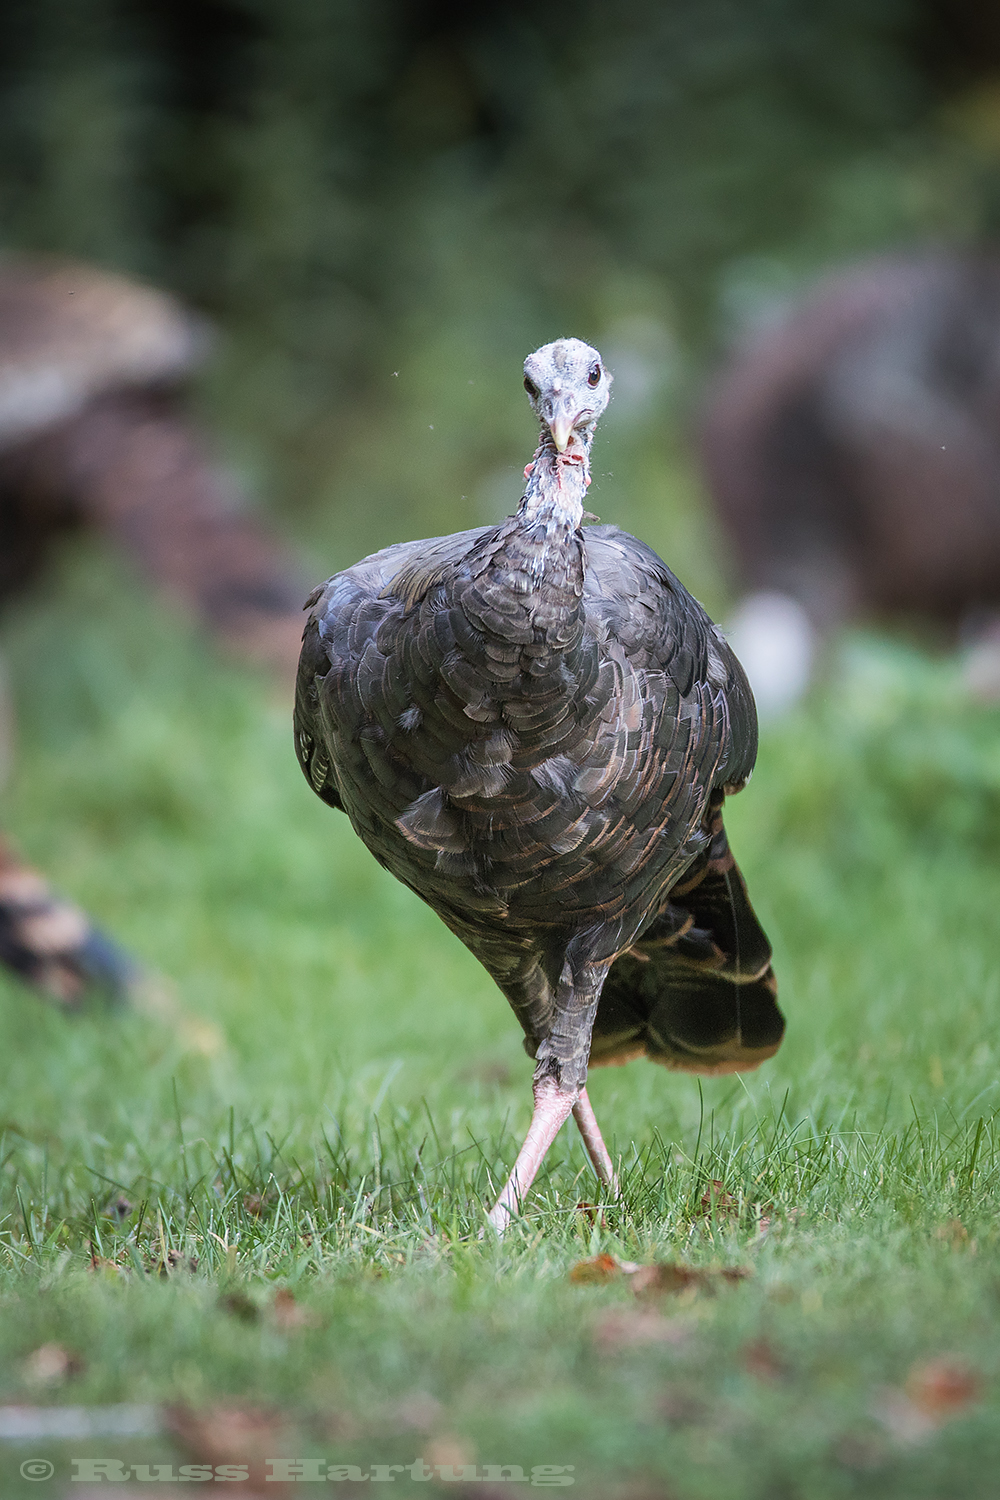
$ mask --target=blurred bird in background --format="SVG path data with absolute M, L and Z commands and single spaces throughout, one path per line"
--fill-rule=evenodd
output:
M 512 1005 L 535 1063 L 532 1125 L 490 1219 L 501 1233 L 519 1207 L 556 1133 L 572 1112 L 599 1178 L 614 1189 L 612 1163 L 586 1093 L 587 1064 L 617 1064 L 645 1055 L 672 1069 L 720 1074 L 754 1068 L 777 1050 L 783 1030 L 768 946 L 728 847 L 720 813 L 726 793 L 740 791 L 753 769 L 758 739 L 753 701 L 740 665 L 707 615 L 648 546 L 613 526 L 582 527 L 595 424 L 609 401 L 611 379 L 597 350 L 573 338 L 542 347 L 525 361 L 524 384 L 542 430 L 518 511 L 501 524 L 385 548 L 317 589 L 303 643 L 295 714 L 297 752 L 308 781 L 324 802 L 343 810 L 378 861 L 423 898 L 482 963 Z
M 861 618 L 931 623 L 940 633 L 973 646 L 965 671 L 970 687 L 985 695 L 1000 696 L 1000 260 L 985 254 L 940 253 L 868 261 L 825 279 L 800 302 L 777 314 L 735 351 L 710 388 L 701 417 L 701 450 L 709 489 L 731 546 L 740 585 L 747 593 L 728 631 L 764 713 L 780 712 L 807 686 L 817 649 L 837 626 Z
M 290 683 L 300 647 L 303 586 L 300 566 L 276 537 L 252 517 L 232 479 L 214 461 L 183 407 L 182 384 L 204 357 L 209 342 L 207 327 L 169 296 L 126 278 L 75 262 L 25 257 L 0 263 L 0 605 L 40 575 L 53 540 L 76 526 L 96 527 L 118 546 L 151 584 L 202 623 L 224 649 L 272 668 Z M 143 970 L 71 903 L 61 898 L 0 836 L 0 964 L 64 1007 L 77 1006 L 92 989 L 123 999 L 141 983 Z M 9 766 L 14 732 L 9 693 L 2 691 L 3 762 Z

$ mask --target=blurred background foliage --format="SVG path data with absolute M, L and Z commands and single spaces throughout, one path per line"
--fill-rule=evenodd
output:
M 595 510 L 645 535 L 712 606 L 724 603 L 724 569 L 679 437 L 702 371 L 729 338 L 826 265 L 892 245 L 986 240 L 1000 223 L 1000 14 L 966 0 L 641 0 L 462 4 L 409 0 L 6 0 L 0 80 L 0 245 L 72 253 L 155 280 L 209 312 L 223 333 L 199 398 L 228 458 L 261 504 L 279 511 L 327 572 L 390 540 L 477 524 L 510 511 L 531 439 L 517 372 L 526 351 L 566 331 L 597 342 L 618 377 L 617 394 L 596 459 Z

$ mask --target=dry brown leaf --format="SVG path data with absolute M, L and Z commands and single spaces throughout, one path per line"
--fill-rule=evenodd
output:
M 900 1446 L 914 1446 L 924 1442 L 944 1423 L 962 1415 L 979 1397 L 982 1385 L 979 1375 L 963 1360 L 948 1355 L 913 1364 L 907 1377 L 905 1390 L 887 1386 L 876 1392 L 872 1408 L 875 1417 Z
M 978 1399 L 982 1385 L 979 1375 L 963 1360 L 947 1355 L 913 1365 L 908 1375 L 905 1387 L 906 1396 L 925 1416 L 935 1423 L 944 1422 L 960 1414 Z
M 713 1179 L 700 1200 L 700 1206 L 703 1216 L 730 1217 L 737 1213 L 738 1207 L 736 1198 L 728 1192 L 723 1181 Z
M 115 1279 L 126 1278 L 132 1266 L 126 1260 L 124 1254 L 114 1261 L 93 1252 L 89 1262 L 88 1269 L 93 1273 L 98 1273 Z
M 688 1266 L 677 1262 L 663 1262 L 636 1268 L 630 1275 L 630 1284 L 635 1294 L 641 1297 L 675 1294 L 690 1290 L 714 1292 L 722 1285 L 735 1284 L 748 1278 L 753 1274 L 749 1267 L 717 1267 L 704 1268 Z
M 606 1252 L 597 1256 L 577 1262 L 569 1271 L 569 1279 L 578 1284 L 603 1284 L 625 1276 L 634 1294 L 641 1297 L 671 1294 L 694 1290 L 714 1291 L 724 1284 L 735 1284 L 753 1275 L 751 1267 L 693 1267 L 677 1262 L 662 1262 L 646 1265 L 619 1260 Z
M 286 1486 L 278 1483 L 267 1483 L 266 1462 L 268 1458 L 294 1452 L 297 1440 L 283 1412 L 252 1405 L 221 1404 L 197 1409 L 185 1406 L 167 1407 L 164 1412 L 166 1425 L 194 1461 L 215 1466 L 226 1464 L 244 1464 L 250 1468 L 250 1482 L 274 1491 L 275 1500 L 287 1492 Z
M 273 1211 L 276 1201 L 273 1194 L 265 1192 L 266 1193 L 248 1193 L 243 1195 L 242 1201 L 244 1210 L 250 1217 L 259 1218 L 267 1218 Z
M 624 1308 L 608 1312 L 596 1322 L 594 1329 L 594 1339 L 605 1352 L 647 1345 L 667 1345 L 679 1347 L 691 1341 L 691 1330 L 678 1320 L 669 1319 L 654 1310 Z
M 259 1309 L 257 1305 L 245 1292 L 235 1289 L 222 1295 L 219 1300 L 219 1305 L 227 1312 L 241 1321 L 249 1323 L 257 1321 L 259 1314 Z
M 288 1288 L 278 1288 L 275 1293 L 272 1305 L 272 1316 L 277 1327 L 283 1331 L 288 1332 L 315 1325 L 317 1320 L 313 1312 L 299 1303 Z
M 623 1275 L 625 1265 L 609 1254 L 603 1253 L 594 1257 L 580 1261 L 574 1264 L 569 1273 L 569 1279 L 576 1284 L 595 1284 L 607 1282 Z
M 577 1211 L 592 1225 L 598 1225 L 602 1228 L 606 1228 L 606 1215 L 603 1207 L 583 1201 L 575 1205 Z
M 954 1249 L 962 1248 L 969 1243 L 969 1234 L 967 1229 L 959 1218 L 953 1218 L 935 1228 L 933 1236 L 935 1239 L 946 1242 Z
M 198 1266 L 198 1258 L 194 1256 L 185 1256 L 182 1252 L 171 1250 L 166 1253 L 166 1258 L 154 1261 L 149 1268 L 151 1272 L 165 1278 L 176 1272 L 183 1272 L 194 1273 Z

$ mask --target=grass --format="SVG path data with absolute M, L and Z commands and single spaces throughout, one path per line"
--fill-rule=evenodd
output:
M 757 774 L 728 816 L 733 843 L 774 948 L 789 1033 L 779 1056 L 754 1076 L 701 1082 L 641 1064 L 592 1076 L 594 1107 L 623 1164 L 623 1200 L 597 1215 L 576 1205 L 595 1196 L 579 1143 L 561 1136 L 520 1223 L 501 1244 L 479 1237 L 483 1209 L 509 1166 L 528 1115 L 530 1067 L 502 996 L 434 916 L 374 864 L 345 823 L 312 797 L 292 760 L 287 707 L 268 684 L 210 657 L 170 615 L 149 610 L 114 560 L 96 551 L 66 561 L 46 600 L 20 608 L 3 642 L 18 690 L 21 752 L 2 818 L 28 853 L 171 982 L 186 1010 L 216 1025 L 222 1044 L 207 1054 L 151 1018 L 103 1011 L 68 1020 L 10 983 L 0 984 L 0 1030 L 7 1059 L 0 1123 L 0 1403 L 254 1405 L 256 1429 L 283 1451 L 361 1467 L 412 1462 L 570 1466 L 579 1495 L 718 1500 L 993 1496 L 1000 1451 L 1000 1273 L 997 906 L 1000 895 L 1000 713 L 966 703 L 948 664 L 875 640 L 854 642 L 829 693 L 765 736 Z M 590 1285 L 569 1279 L 575 1262 L 605 1253 L 626 1261 L 749 1267 L 749 1278 L 644 1301 L 624 1274 Z M 49 1488 L 17 1478 L 27 1448 L 9 1447 L 4 1494 L 62 1493 L 73 1455 L 118 1453 L 127 1463 L 186 1461 L 172 1439 L 35 1444 L 58 1469 Z M 45 1377 L 31 1354 L 51 1342 L 69 1352 L 67 1369 Z M 484 1480 L 429 1484 L 423 1493 L 508 1493 Z M 951 1360 L 969 1372 L 952 1404 L 939 1387 Z

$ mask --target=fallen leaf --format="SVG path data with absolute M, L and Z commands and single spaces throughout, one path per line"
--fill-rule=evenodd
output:
M 265 1484 L 265 1464 L 267 1458 L 295 1450 L 295 1437 L 284 1414 L 276 1410 L 249 1405 L 219 1404 L 196 1409 L 182 1405 L 166 1408 L 164 1412 L 166 1426 L 177 1438 L 193 1461 L 216 1466 L 224 1464 L 242 1464 L 250 1466 L 250 1482 Z M 284 1485 L 274 1485 L 275 1497 L 286 1492 Z
M 115 1259 L 108 1258 L 100 1254 L 95 1248 L 92 1243 L 88 1242 L 90 1252 L 89 1271 L 99 1273 L 119 1279 L 128 1276 L 133 1268 L 127 1250 L 121 1250 Z
M 607 1352 L 646 1345 L 667 1345 L 679 1347 L 690 1342 L 691 1330 L 678 1320 L 672 1320 L 653 1310 L 624 1308 L 608 1312 L 595 1323 L 594 1340 Z
M 569 1273 L 569 1280 L 578 1284 L 594 1284 L 607 1282 L 616 1278 L 624 1273 L 625 1265 L 609 1254 L 603 1253 L 594 1257 L 580 1261 L 574 1264 Z
M 193 1273 L 198 1269 L 198 1258 L 194 1256 L 186 1256 L 177 1250 L 169 1250 L 165 1258 L 153 1262 L 150 1268 L 152 1272 L 164 1278 L 177 1271 Z
M 271 1310 L 274 1321 L 278 1328 L 287 1332 L 315 1325 L 317 1320 L 312 1311 L 301 1305 L 288 1288 L 278 1288 L 274 1296 Z
M 805 1216 L 805 1210 L 801 1208 L 790 1208 L 780 1213 L 772 1202 L 759 1206 L 758 1230 L 761 1235 L 777 1236 L 794 1227 Z
M 942 1356 L 914 1365 L 909 1372 L 905 1387 L 906 1395 L 923 1414 L 936 1423 L 944 1422 L 959 1414 L 978 1399 L 982 1384 L 980 1377 L 965 1361 L 950 1356 Z
M 748 1278 L 753 1274 L 749 1267 L 717 1267 L 704 1268 L 688 1266 L 677 1262 L 662 1262 L 637 1267 L 630 1274 L 630 1284 L 635 1294 L 640 1297 L 675 1294 L 691 1290 L 714 1292 L 723 1284 L 735 1284 Z
M 602 1228 L 606 1228 L 606 1216 L 603 1207 L 582 1201 L 575 1205 L 577 1211 L 592 1225 L 598 1225 Z
M 701 1212 L 706 1216 L 730 1217 L 737 1213 L 738 1207 L 735 1197 L 726 1190 L 725 1185 L 721 1180 L 713 1180 L 700 1199 Z
M 23 1367 L 25 1378 L 29 1383 L 38 1386 L 52 1386 L 60 1383 L 83 1371 L 84 1363 L 79 1355 L 54 1342 L 50 1342 L 39 1347 L 26 1357 Z
M 239 1290 L 231 1290 L 220 1297 L 219 1304 L 224 1310 L 241 1321 L 249 1323 L 257 1321 L 259 1314 L 258 1306 L 247 1294 Z
M 242 1202 L 245 1211 L 250 1217 L 261 1218 L 267 1218 L 273 1210 L 275 1201 L 272 1194 L 248 1193 L 243 1196 Z
M 935 1239 L 946 1242 L 955 1250 L 969 1244 L 969 1234 L 967 1229 L 959 1218 L 952 1218 L 936 1228 L 932 1234 Z
M 872 1408 L 873 1414 L 900 1446 L 913 1446 L 924 1442 L 944 1423 L 961 1415 L 978 1399 L 982 1386 L 981 1378 L 965 1361 L 951 1356 L 942 1356 L 912 1365 L 903 1390 L 888 1386 L 876 1392 Z

